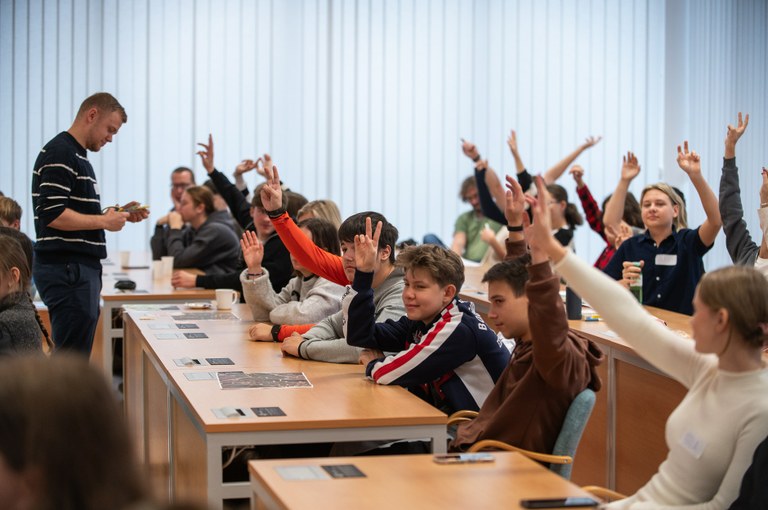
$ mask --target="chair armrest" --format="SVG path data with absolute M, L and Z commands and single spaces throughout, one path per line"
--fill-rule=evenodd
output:
M 628 496 L 625 495 L 606 488 L 598 486 L 583 486 L 582 489 L 599 498 L 606 502 L 624 499 Z
M 565 456 L 546 454 L 531 451 L 516 447 L 500 441 L 492 440 L 482 440 L 472 445 L 468 450 L 470 452 L 476 452 L 489 449 L 493 449 L 518 452 L 525 456 L 537 461 L 552 464 L 571 464 L 574 459 L 570 456 Z
M 460 410 L 450 415 L 447 420 L 447 425 L 453 425 L 453 424 L 465 421 L 470 421 L 476 417 L 477 417 L 478 413 L 477 411 L 467 410 Z

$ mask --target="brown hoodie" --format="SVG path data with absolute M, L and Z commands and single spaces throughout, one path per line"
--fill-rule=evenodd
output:
M 559 280 L 553 273 L 548 262 L 529 266 L 530 279 L 526 286 L 530 327 L 533 341 L 519 341 L 509 363 L 481 408 L 477 417 L 471 421 L 460 423 L 455 440 L 450 445 L 451 450 L 463 450 L 479 440 L 495 439 L 529 450 L 547 453 L 552 451 L 568 408 L 577 394 L 588 387 L 597 392 L 602 386 L 595 369 L 603 360 L 603 355 L 598 346 L 577 332 L 569 329 L 563 304 L 559 294 Z M 507 243 L 508 259 L 519 255 L 526 250 L 523 242 Z

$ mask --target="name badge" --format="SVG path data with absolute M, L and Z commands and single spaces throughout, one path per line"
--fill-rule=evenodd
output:
M 677 254 L 658 254 L 655 258 L 655 264 L 658 266 L 676 266 L 677 262 Z
M 689 431 L 680 439 L 679 444 L 693 456 L 694 458 L 699 459 L 703 453 L 705 447 L 705 443 L 700 439 L 696 435 Z

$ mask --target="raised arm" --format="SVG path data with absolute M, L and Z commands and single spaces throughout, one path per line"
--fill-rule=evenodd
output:
M 526 170 L 525 166 L 520 156 L 517 143 L 516 136 L 516 132 L 512 129 L 508 138 L 507 143 L 512 155 L 515 162 L 516 169 L 516 173 L 519 174 L 525 172 Z
M 473 143 L 467 141 L 462 138 L 462 152 L 475 163 L 475 179 L 482 212 L 484 216 L 498 222 L 503 222 L 503 215 L 498 204 L 503 204 L 503 198 L 504 192 L 498 177 L 492 168 L 489 167 L 487 160 L 482 160 L 476 147 Z M 501 202 L 498 200 L 502 198 Z
M 681 169 L 686 172 L 694 186 L 700 199 L 706 215 L 706 219 L 699 228 L 699 236 L 702 242 L 706 246 L 710 246 L 714 243 L 716 236 L 722 225 L 717 197 L 716 196 L 702 175 L 701 171 L 700 156 L 694 151 L 689 151 L 688 142 L 686 139 L 683 149 L 678 145 L 678 153 L 677 162 Z
M 607 240 L 601 212 L 599 207 L 583 179 L 584 169 L 579 165 L 573 165 L 569 172 L 574 178 L 577 188 L 577 192 L 589 224 L 592 230 L 599 234 L 605 240 Z
M 641 168 L 635 154 L 630 151 L 623 158 L 620 179 L 610 199 L 606 205 L 603 216 L 603 223 L 606 228 L 610 227 L 618 233 L 624 212 L 626 198 L 629 186 L 634 178 L 640 173 Z
M 586 139 L 584 143 L 579 146 L 543 174 L 544 180 L 546 184 L 551 184 L 555 182 L 576 159 L 579 155 L 587 149 L 599 143 L 602 137 L 595 137 L 591 136 Z

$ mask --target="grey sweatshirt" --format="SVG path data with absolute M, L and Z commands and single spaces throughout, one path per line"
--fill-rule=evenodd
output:
M 346 339 L 347 314 L 350 302 L 356 293 L 351 286 L 347 286 L 342 302 L 342 310 L 331 316 L 324 319 L 302 336 L 304 340 L 299 346 L 299 354 L 301 358 L 328 362 L 356 364 L 363 349 L 348 345 Z M 376 318 L 376 322 L 383 322 L 388 319 L 397 320 L 406 314 L 402 299 L 404 271 L 397 267 L 374 291 L 374 302 Z
M 738 169 L 735 162 L 735 158 L 724 159 L 719 191 L 719 207 L 726 239 L 727 250 L 734 264 L 754 266 L 759 252 L 760 245 L 755 243 L 752 239 L 743 216 L 744 213 L 740 195 Z
M 253 279 L 247 279 L 247 269 L 242 272 L 240 276 L 244 297 L 251 310 L 254 321 L 268 321 L 274 324 L 306 324 L 315 323 L 339 311 L 341 307 L 341 299 L 346 288 L 315 275 L 306 279 L 300 276 L 293 277 L 284 288 L 278 294 L 274 291 L 270 282 L 268 271 L 265 267 L 263 275 Z

